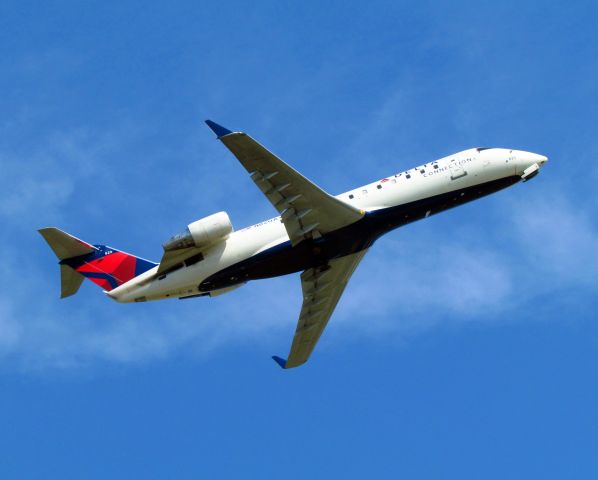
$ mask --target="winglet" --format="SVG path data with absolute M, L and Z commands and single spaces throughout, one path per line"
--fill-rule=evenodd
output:
M 272 356 L 272 358 L 281 368 L 286 369 L 286 366 L 287 360 L 277 356 Z
M 208 126 L 217 136 L 219 138 L 232 133 L 233 132 L 224 127 L 210 120 L 206 120 L 205 122 Z

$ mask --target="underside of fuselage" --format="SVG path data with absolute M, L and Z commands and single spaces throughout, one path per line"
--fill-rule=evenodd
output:
M 361 220 L 340 229 L 328 233 L 317 239 L 303 241 L 295 246 L 289 241 L 284 242 L 238 263 L 230 266 L 210 276 L 199 285 L 199 290 L 205 292 L 228 287 L 252 280 L 268 278 L 294 273 L 325 264 L 330 260 L 352 254 L 368 248 L 382 235 L 394 229 L 493 193 L 519 182 L 521 178 L 515 175 L 433 196 L 393 207 L 370 211 Z

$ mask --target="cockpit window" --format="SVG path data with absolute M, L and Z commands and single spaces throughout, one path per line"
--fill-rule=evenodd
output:
M 492 147 L 479 147 L 475 149 L 479 152 L 486 150 L 494 148 Z

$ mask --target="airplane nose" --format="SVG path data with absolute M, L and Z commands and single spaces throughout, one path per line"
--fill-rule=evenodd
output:
M 516 155 L 517 161 L 516 163 L 517 167 L 517 174 L 520 175 L 524 182 L 530 180 L 538 174 L 540 169 L 548 159 L 546 156 L 530 152 L 521 151 Z
M 549 159 L 545 156 L 531 152 L 523 151 L 516 151 L 516 158 L 517 174 L 521 175 L 525 171 L 529 168 L 535 165 L 539 167 L 543 166 Z
M 548 158 L 545 156 L 538 154 L 531 153 L 530 155 L 533 158 L 529 159 L 535 163 L 536 163 L 540 166 L 541 166 L 546 162 L 548 161 Z
M 517 156 L 520 163 L 526 165 L 530 165 L 536 163 L 540 166 L 545 163 L 549 159 L 547 157 L 542 155 L 538 154 L 532 152 L 520 151 Z

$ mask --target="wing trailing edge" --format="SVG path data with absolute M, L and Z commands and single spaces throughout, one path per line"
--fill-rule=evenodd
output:
M 303 294 L 303 303 L 289 354 L 286 360 L 277 356 L 271 357 L 284 369 L 297 367 L 307 362 L 336 307 L 351 277 L 367 250 L 362 251 L 343 257 L 331 260 L 327 265 L 307 269 L 301 275 L 301 282 Z

